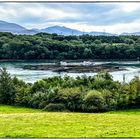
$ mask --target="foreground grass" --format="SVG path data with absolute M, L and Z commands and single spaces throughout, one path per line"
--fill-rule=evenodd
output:
M 137 137 L 135 138 L 140 137 L 140 110 L 118 111 L 114 112 L 102 113 L 73 113 L 43 112 L 39 110 L 23 108 L 10 106 L 0 105 L 0 137 L 3 138 L 7 137 L 10 138 L 15 138 L 19 137 L 26 138 L 32 137 L 33 138 L 99 138 L 107 138 L 111 137 L 116 138 L 121 138 L 128 137 L 126 138 Z
M 0 105 L 0 114 L 4 114 L 15 113 L 38 113 L 42 111 L 38 109 L 25 108 L 23 107 L 12 106 L 4 105 Z

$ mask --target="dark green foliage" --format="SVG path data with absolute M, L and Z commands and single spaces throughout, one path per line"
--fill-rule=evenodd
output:
M 0 33 L 0 59 L 28 59 L 26 60 L 35 59 L 60 59 L 58 60 L 67 59 L 136 59 L 140 57 L 140 41 L 139 36 L 94 36 L 90 35 L 72 36 L 66 36 L 54 34 L 43 33 L 39 33 L 35 35 L 14 35 L 10 33 Z
M 45 92 L 47 89 L 47 85 L 45 81 L 41 80 L 40 80 L 36 82 L 35 82 L 32 87 L 32 93 L 37 93 L 35 92 L 40 91 Z
M 139 77 L 135 76 L 137 77 L 133 77 L 135 78 L 130 82 L 129 89 L 130 90 L 129 95 L 129 99 L 128 104 L 130 108 L 130 106 L 133 107 L 140 107 L 140 81 Z
M 117 106 L 118 93 L 116 92 L 117 93 L 112 93 L 111 91 L 104 89 L 105 90 L 101 90 L 101 93 L 105 101 L 106 106 L 104 106 L 105 108 L 103 109 L 108 110 L 115 110 Z
M 20 80 L 16 77 L 14 77 L 13 79 L 12 77 L 13 84 L 17 87 L 27 87 L 27 85 L 24 81 Z
M 46 106 L 43 110 L 46 111 L 57 112 L 60 111 L 58 112 L 62 112 L 66 111 L 64 112 L 68 111 L 65 106 L 64 104 L 56 103 L 51 103 L 47 105 Z
M 118 88 L 120 84 L 117 82 L 113 81 L 112 77 L 109 73 L 105 72 L 106 73 L 100 73 L 94 76 L 93 80 L 92 78 L 91 87 L 93 89 L 106 89 L 114 91 L 114 90 L 118 89 Z
M 48 96 L 46 92 L 45 93 L 41 92 L 36 92 L 38 93 L 34 93 L 31 97 L 31 99 L 29 103 L 31 107 L 35 108 L 39 108 L 43 106 L 46 106 L 41 104 L 44 103 L 46 100 L 47 102 L 47 96 Z
M 83 110 L 87 112 L 98 112 L 105 111 L 106 107 L 106 103 L 105 100 L 102 95 L 101 92 L 100 92 L 96 90 L 92 90 L 88 91 L 89 92 L 85 95 L 84 99 Z
M 15 77 L 11 78 L 10 74 L 9 74 L 4 67 L 3 69 L 0 69 L 0 104 L 9 104 L 28 107 L 37 108 L 49 111 L 61 111 L 84 112 L 101 112 L 120 109 L 131 108 L 140 108 L 140 81 L 139 77 L 135 77 L 130 83 L 120 83 L 113 80 L 110 74 L 106 73 L 100 73 L 92 77 L 88 77 L 84 75 L 85 76 L 75 78 L 75 79 L 68 76 L 63 77 L 54 77 L 37 81 L 33 84 L 28 84 L 21 80 Z
M 65 89 L 60 89 L 59 91 L 59 95 L 62 103 L 64 103 L 69 110 L 72 111 L 81 111 L 82 100 L 83 96 L 84 93 L 79 89 L 81 88 L 63 88 Z
M 6 104 L 10 104 L 14 103 L 15 91 L 15 87 L 13 83 L 12 78 L 11 79 L 10 75 L 6 70 L 6 68 L 2 68 L 4 69 L 0 69 L 0 103 L 3 104 L 1 103 Z
M 15 105 L 16 105 L 28 107 L 32 96 L 31 95 L 30 88 L 26 87 L 28 88 L 24 87 L 18 87 L 16 88 L 15 101 L 14 99 Z

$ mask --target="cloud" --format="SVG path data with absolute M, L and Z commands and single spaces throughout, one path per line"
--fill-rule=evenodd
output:
M 79 3 L 1 3 L 0 8 L 0 20 L 2 20 L 16 23 L 28 28 L 44 28 L 49 26 L 58 25 L 65 26 L 76 29 L 88 31 L 103 31 L 104 29 L 109 32 L 115 33 L 126 32 L 131 32 L 140 30 L 139 28 L 140 22 L 140 3 L 134 3 L 136 2 L 132 3 L 83 3 L 85 4 Z
M 1 4 L 0 7 L 0 17 L 1 21 L 2 19 L 10 21 L 16 21 L 23 24 L 25 21 L 25 23 L 30 22 L 28 23 L 35 22 L 41 22 L 45 21 L 60 20 L 68 18 L 77 18 L 78 16 L 78 14 L 74 12 L 70 11 L 68 10 L 70 9 L 65 10 L 58 8 L 60 9 L 53 7 L 53 8 L 48 6 L 48 4 L 44 3 L 46 4 L 33 3 L 32 5 L 31 3 L 25 4 L 16 3 L 11 3 L 9 4 Z
M 135 12 L 133 11 L 139 10 L 140 6 L 140 4 L 135 2 L 133 3 L 124 3 L 118 4 L 118 7 L 121 11 L 130 13 L 131 12 Z
M 77 29 L 81 31 L 89 31 L 87 32 L 95 31 L 99 31 L 104 32 L 102 31 L 113 33 L 121 34 L 123 32 L 140 32 L 140 27 L 139 29 L 140 23 L 140 19 L 139 21 L 126 24 L 124 23 L 122 23 L 111 25 L 97 26 L 99 25 L 89 25 L 85 23 L 81 24 L 82 23 L 76 23 L 72 24 L 72 25 L 68 23 L 64 23 L 63 25 L 68 27 L 70 28 Z

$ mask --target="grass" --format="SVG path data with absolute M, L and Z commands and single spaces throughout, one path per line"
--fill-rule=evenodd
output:
M 114 112 L 102 113 L 68 113 L 48 112 L 44 112 L 40 110 L 32 109 L 17 107 L 12 106 L 0 105 L 0 137 L 3 138 L 136 138 L 140 137 L 140 109 L 134 110 L 118 111 Z
M 0 105 L 0 114 L 9 114 L 13 113 L 11 114 L 16 113 L 37 113 L 42 112 L 42 111 L 38 109 L 34 109 L 21 107 L 14 106 L 4 105 Z

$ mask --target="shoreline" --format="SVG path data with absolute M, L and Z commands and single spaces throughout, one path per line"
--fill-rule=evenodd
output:
M 0 62 L 57 62 L 61 61 L 70 62 L 75 62 L 88 61 L 97 62 L 101 62 L 114 61 L 115 62 L 122 61 L 126 62 L 124 61 L 140 61 L 137 59 L 62 59 L 64 60 L 56 59 L 33 59 L 29 60 L 25 59 L 0 59 Z
M 87 66 L 83 65 L 26 65 L 22 67 L 22 69 L 27 70 L 48 70 L 54 72 L 59 72 L 57 73 L 61 72 L 74 73 L 88 73 L 91 72 L 89 73 L 93 72 L 91 73 L 102 72 L 109 72 L 122 71 L 127 69 L 121 68 L 118 66 L 101 65 L 91 65 Z

